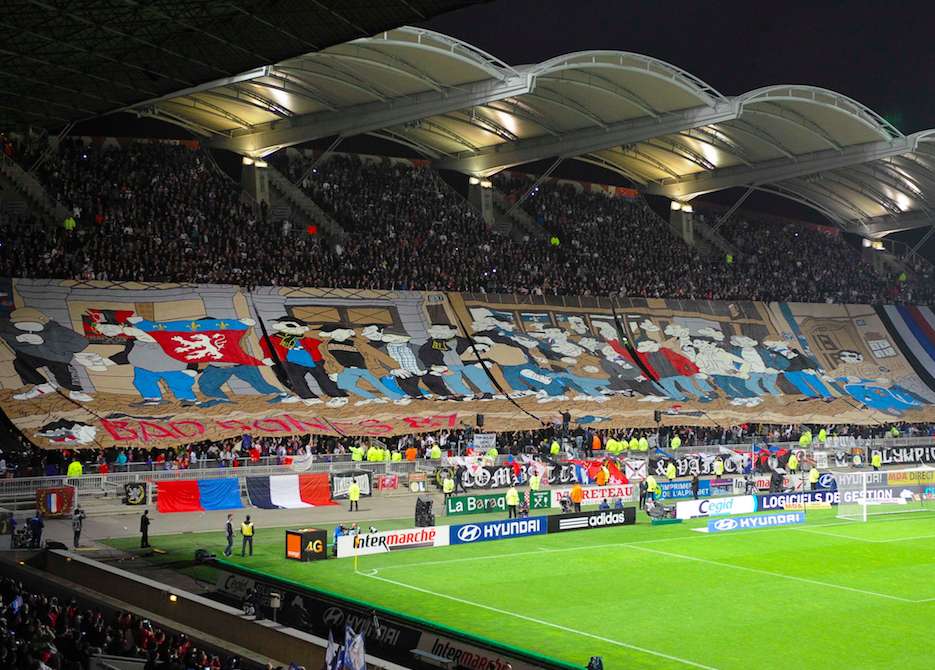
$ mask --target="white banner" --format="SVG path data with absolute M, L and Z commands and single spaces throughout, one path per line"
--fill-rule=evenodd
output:
M 342 558 L 357 555 L 368 555 L 406 549 L 410 549 L 445 546 L 449 545 L 449 526 L 428 527 L 403 529 L 356 535 L 352 536 L 344 535 L 338 538 L 337 545 L 337 557 Z
M 681 519 L 688 519 L 702 517 L 752 513 L 756 511 L 756 498 L 752 496 L 734 496 L 700 500 L 680 501 L 676 503 L 676 518 Z
M 606 498 L 612 506 L 614 500 L 619 498 L 626 502 L 635 500 L 635 487 L 631 484 L 611 485 L 600 487 L 582 487 L 583 494 L 582 505 L 590 505 L 597 504 Z M 552 508 L 561 508 L 561 499 L 569 497 L 572 487 L 552 488 Z
M 483 452 L 496 447 L 496 433 L 475 433 L 473 437 L 473 442 L 475 450 L 479 450 Z
M 647 460 L 624 460 L 625 475 L 629 481 L 640 480 L 645 479 L 647 475 Z

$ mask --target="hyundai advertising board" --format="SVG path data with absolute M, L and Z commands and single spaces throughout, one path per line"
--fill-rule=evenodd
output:
M 547 532 L 546 517 L 527 517 L 525 518 L 457 525 L 450 526 L 450 544 L 466 544 L 543 534 Z

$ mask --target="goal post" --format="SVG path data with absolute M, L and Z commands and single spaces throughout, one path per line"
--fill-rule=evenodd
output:
M 919 467 L 915 468 L 872 471 L 850 472 L 835 474 L 838 493 L 837 518 L 866 522 L 872 516 L 924 511 L 935 511 L 935 468 Z

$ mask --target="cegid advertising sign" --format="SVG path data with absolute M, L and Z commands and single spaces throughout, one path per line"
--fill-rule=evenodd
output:
M 363 534 L 354 536 L 342 536 L 338 539 L 337 548 L 337 557 L 342 558 L 357 555 L 368 555 L 406 549 L 446 546 L 449 544 L 449 526 L 436 526 L 419 528 L 405 529 Z
M 747 514 L 755 512 L 757 508 L 755 496 L 733 496 L 728 497 L 700 500 L 680 501 L 676 503 L 676 518 L 681 519 L 687 519 L 710 516 L 719 516 L 739 514 Z
M 708 532 L 726 532 L 798 524 L 805 523 L 805 514 L 801 512 L 787 512 L 785 513 L 777 513 L 708 520 Z
M 602 500 L 606 499 L 610 502 L 618 498 L 627 501 L 631 501 L 635 500 L 634 496 L 635 488 L 632 484 L 626 484 L 622 485 L 613 485 L 598 487 L 582 487 L 583 496 L 582 505 L 599 504 Z M 551 504 L 553 508 L 561 508 L 561 500 L 569 497 L 572 487 L 563 487 L 556 489 L 552 489 L 552 500 Z
M 539 516 L 526 518 L 457 525 L 450 527 L 450 544 L 464 544 L 543 534 L 547 532 L 546 517 Z
M 548 533 L 593 529 L 635 524 L 636 518 L 636 507 L 630 507 L 620 510 L 609 510 L 553 515 L 548 516 Z

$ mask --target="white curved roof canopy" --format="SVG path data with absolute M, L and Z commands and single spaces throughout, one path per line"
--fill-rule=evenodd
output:
M 929 208 L 935 200 L 935 130 L 907 136 L 860 103 L 840 94 L 814 86 L 776 85 L 730 98 L 678 67 L 644 55 L 606 50 L 571 53 L 534 65 L 511 66 L 457 39 L 419 28 L 405 27 L 360 39 L 146 103 L 133 111 L 178 123 L 210 139 L 208 144 L 259 157 L 281 148 L 317 138 L 368 133 L 400 142 L 433 159 L 438 167 L 485 177 L 512 166 L 553 157 L 572 158 L 596 164 L 626 176 L 646 192 L 686 200 L 708 192 L 741 186 L 774 193 L 811 206 L 845 228 L 871 237 L 935 223 Z

